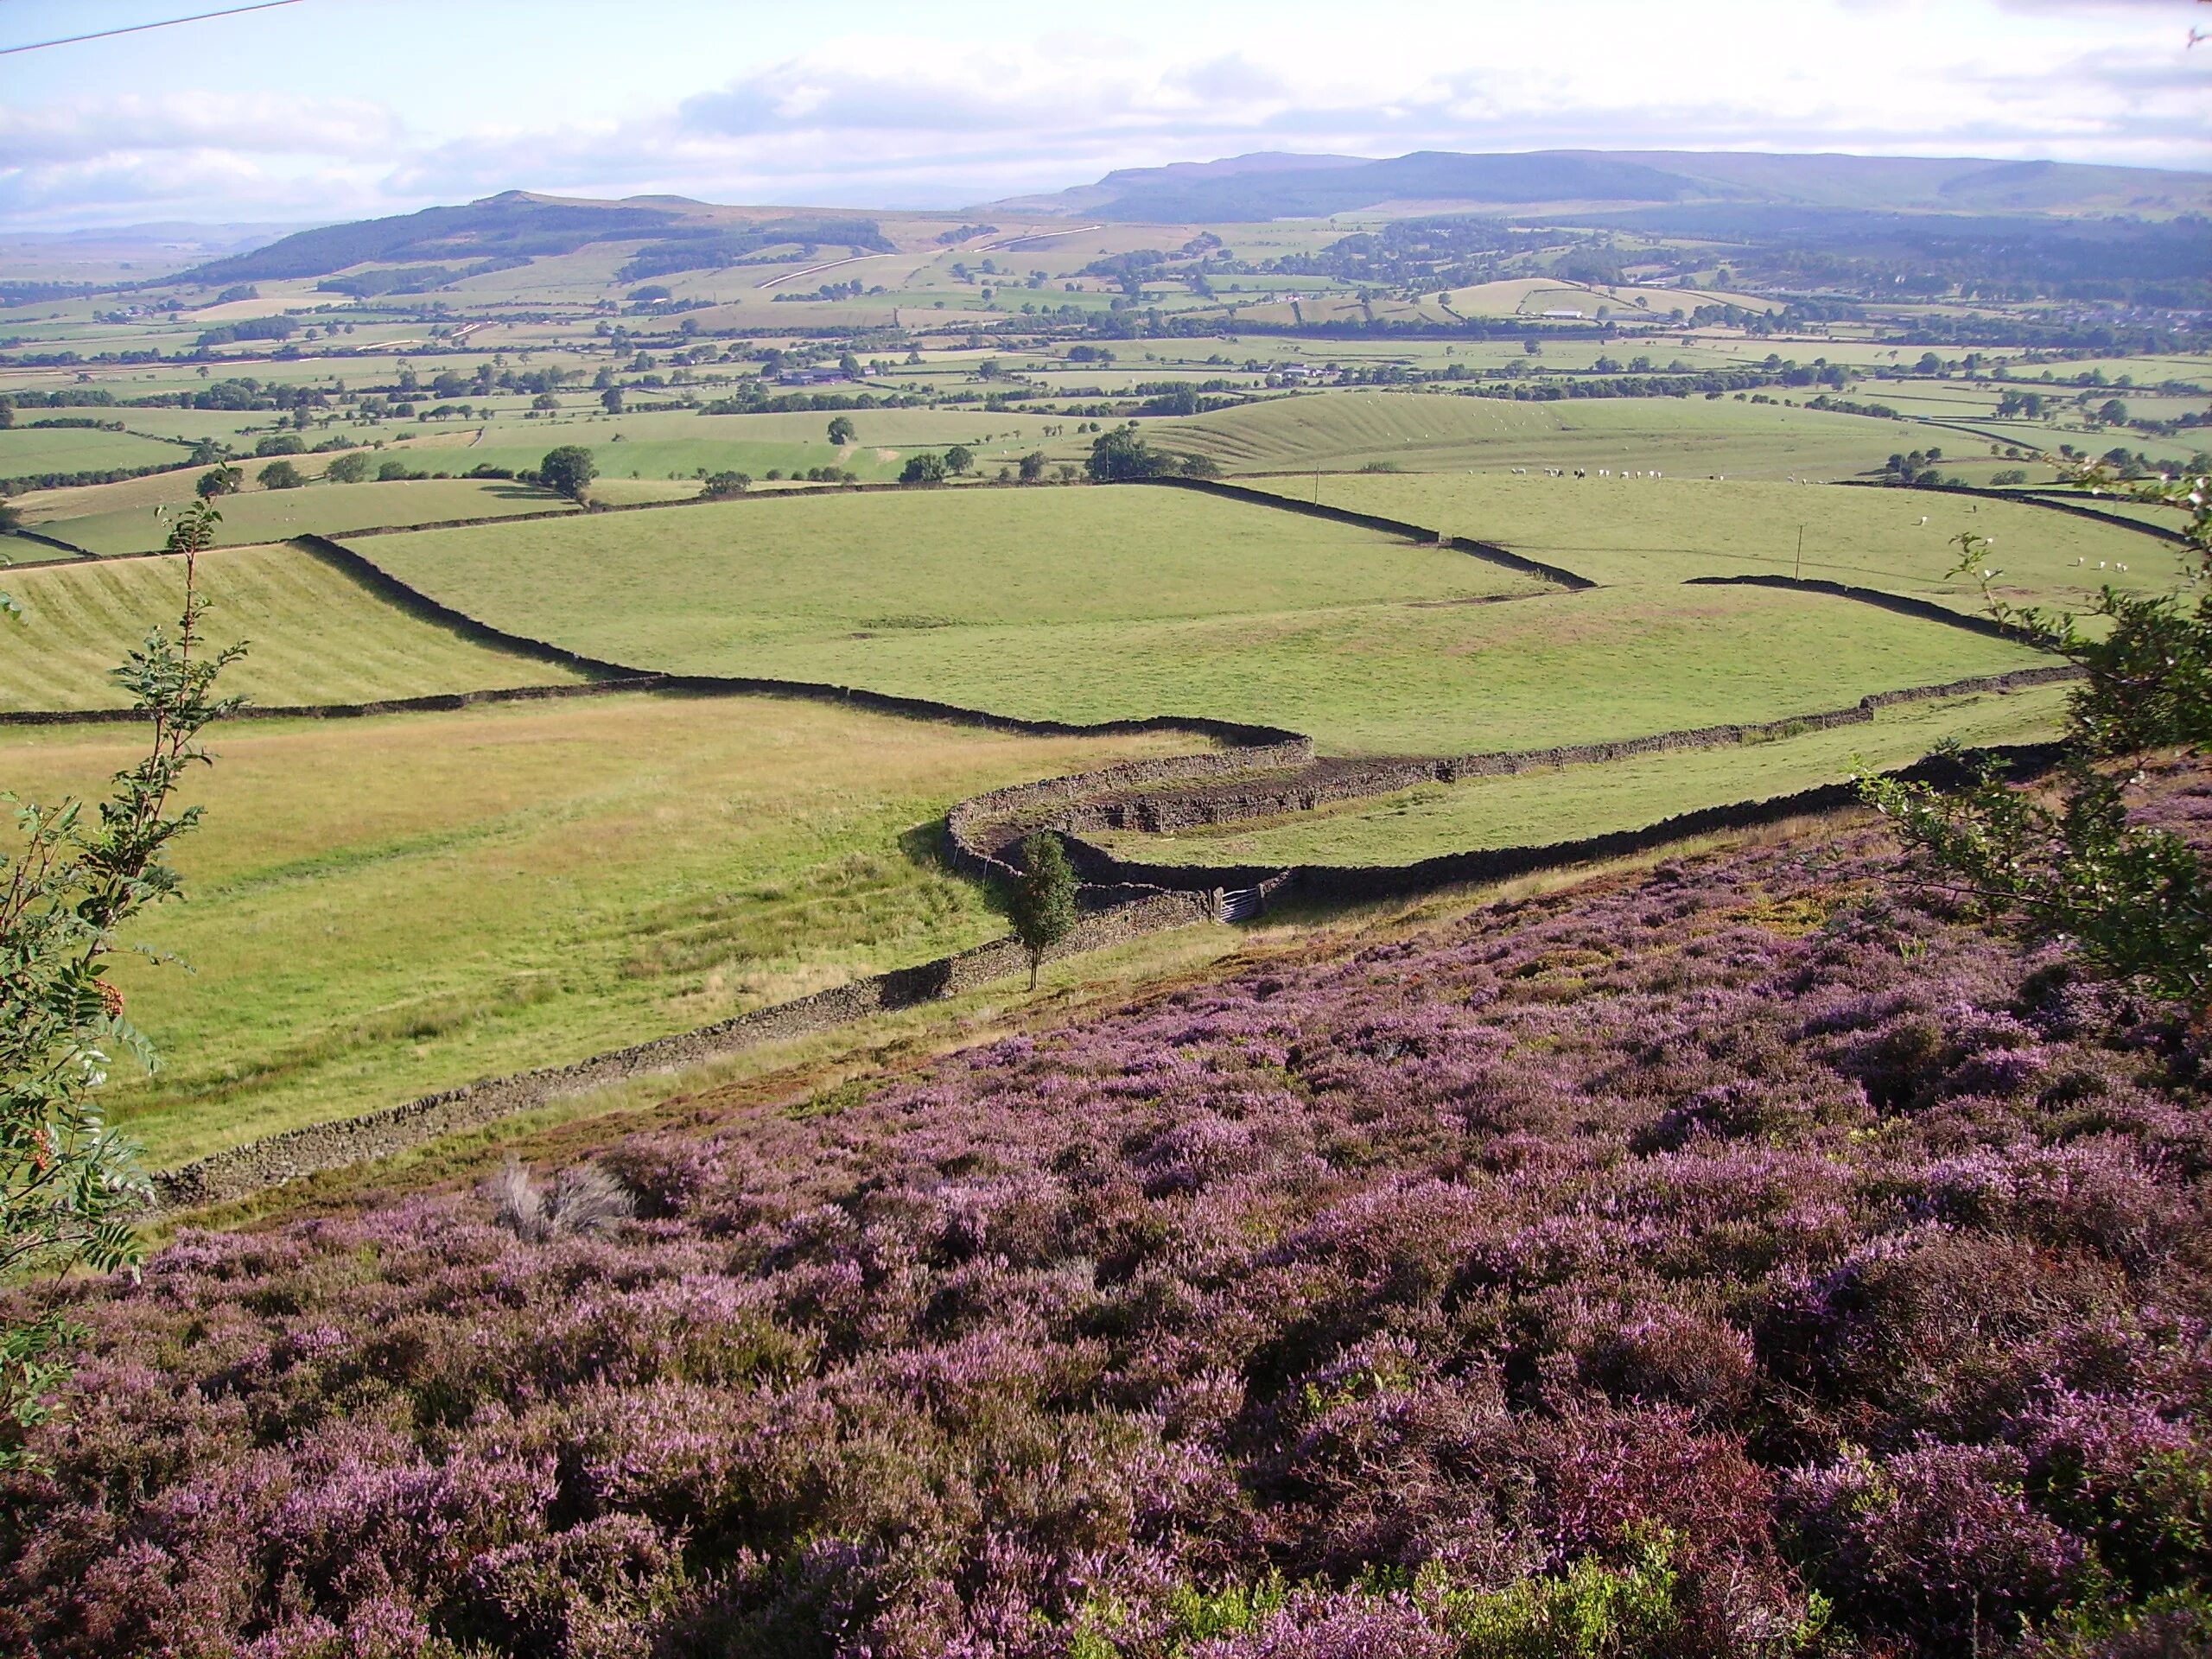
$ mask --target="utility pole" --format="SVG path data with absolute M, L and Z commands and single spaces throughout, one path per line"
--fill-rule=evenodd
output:
M 1318 505 L 1319 492 L 1320 478 L 1320 470 L 1317 464 L 1314 475 L 1313 500 L 1314 505 Z
M 1802 578 L 1802 568 L 1804 535 L 1806 526 L 1802 524 L 1798 528 L 1797 537 L 1795 579 Z

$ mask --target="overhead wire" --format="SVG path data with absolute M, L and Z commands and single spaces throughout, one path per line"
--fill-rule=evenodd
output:
M 257 3 L 240 5 L 208 12 L 2 48 L 0 57 L 124 35 L 299 4 L 302 0 L 257 0 Z

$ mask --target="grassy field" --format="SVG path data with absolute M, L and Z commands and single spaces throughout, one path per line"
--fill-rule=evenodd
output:
M 202 587 L 213 601 L 207 628 L 212 644 L 249 640 L 250 654 L 223 682 L 227 691 L 273 705 L 359 701 L 447 691 L 571 682 L 584 677 L 572 671 L 478 645 L 439 626 L 402 613 L 334 568 L 291 548 L 275 546 L 215 550 L 200 563 Z M 27 626 L 11 630 L 0 662 L 0 709 L 75 709 L 125 707 L 129 701 L 108 680 L 108 671 L 156 624 L 174 628 L 181 594 L 182 569 L 174 559 L 34 566 L 8 572 L 6 588 L 29 613 Z
M 639 656 L 734 664 L 769 646 L 823 647 L 907 632 L 1071 623 L 1119 623 L 1287 611 L 1382 600 L 1456 601 L 1536 592 L 1542 585 L 1460 555 L 1412 545 L 1397 537 L 1182 493 L 1147 489 L 1038 488 L 831 495 L 812 499 L 742 501 L 656 513 L 426 532 L 363 544 L 380 563 L 486 620 L 537 614 L 553 626 L 588 631 Z
M 623 697 L 341 722 L 242 721 L 210 734 L 219 761 L 191 785 L 208 817 L 177 855 L 191 897 L 156 912 L 137 937 L 191 963 L 193 973 L 127 961 L 120 970 L 135 1018 L 175 1060 L 155 1078 L 119 1081 L 115 1115 L 166 1164 L 305 1121 L 357 1112 L 505 1070 L 563 1062 L 978 943 L 1005 931 L 979 889 L 939 868 L 922 827 L 958 797 L 1006 783 L 1194 747 L 1192 736 L 1041 740 L 894 720 L 792 701 Z M 0 735 L 0 772 L 31 799 L 95 788 L 133 753 L 121 734 L 77 729 Z
M 352 485 L 317 483 L 286 491 L 252 490 L 221 499 L 218 543 L 238 547 L 270 542 L 304 533 L 333 534 L 355 530 L 565 510 L 573 505 L 548 491 L 501 480 L 429 479 Z M 31 527 L 95 553 L 109 555 L 159 550 L 170 528 L 149 503 L 37 521 Z M 175 509 L 192 500 L 189 474 L 162 493 L 158 504 Z M 121 493 L 124 485 L 99 487 Z
M 1344 391 L 1281 399 L 1153 426 L 1152 439 L 1166 447 L 1204 453 L 1230 472 L 1354 471 L 1369 465 L 1394 465 L 1408 471 L 1440 472 L 1515 466 L 1606 466 L 1759 478 L 1850 476 L 1878 467 L 1890 453 L 1919 444 L 1916 429 L 1879 420 L 1770 404 L 1675 398 L 1597 399 L 1522 403 L 1457 395 Z
M 1999 588 L 2015 602 L 2076 601 L 2104 581 L 2145 592 L 2171 586 L 2175 562 L 2156 541 L 2131 531 L 2024 504 L 1896 491 L 1730 480 L 1561 478 L 1494 474 L 1324 476 L 1317 491 L 1321 504 L 1379 514 L 1501 544 L 1607 584 L 1680 582 L 1694 575 L 1797 572 L 1799 529 L 1803 528 L 1802 575 L 1919 595 L 1972 611 L 1982 604 L 1977 587 L 1948 576 L 1958 556 L 1951 538 L 1968 531 L 1991 537 L 1989 564 L 1999 570 Z M 1251 480 L 1251 486 L 1304 501 L 1317 497 L 1312 479 Z
M 1717 749 L 1682 751 L 1616 762 L 1437 785 L 1338 805 L 1300 817 L 1157 836 L 1123 832 L 1090 836 L 1127 859 L 1172 864 L 1395 864 L 1474 849 L 1548 843 L 1645 825 L 1719 802 L 1766 798 L 1851 778 L 1859 768 L 1888 769 L 1917 760 L 1949 736 L 1970 745 L 2040 741 L 2056 734 L 2069 688 L 2055 686 L 1897 706 L 1879 711 L 1872 723 Z
M 1433 753 L 1549 743 L 1808 712 L 1880 690 L 2024 666 L 2027 652 L 1839 600 L 1749 589 L 1627 588 L 1485 603 L 1531 585 L 1457 553 L 1209 498 L 1141 488 L 938 493 L 750 504 L 384 537 L 363 545 L 406 581 L 494 624 L 637 666 L 830 681 L 1032 716 L 1085 721 L 1151 715 L 1208 715 L 1294 727 L 1343 752 Z
M 21 426 L 0 430 L 0 478 L 181 465 L 187 453 L 175 445 L 129 432 L 110 432 L 93 428 L 35 429 Z

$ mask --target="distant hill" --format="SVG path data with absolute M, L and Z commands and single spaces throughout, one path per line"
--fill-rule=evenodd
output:
M 185 273 L 187 279 L 219 283 L 324 276 L 366 262 L 395 262 L 444 257 L 514 257 L 569 252 L 597 240 L 663 234 L 683 216 L 664 197 L 651 207 L 631 203 L 564 200 L 515 190 L 462 207 L 430 208 L 411 214 L 323 226 L 298 232 L 250 251 L 215 261 Z
M 1560 150 L 1502 154 L 1422 152 L 1382 160 L 1268 153 L 1205 163 L 1116 171 L 1093 185 L 993 206 L 1030 212 L 1077 214 L 1122 222 L 1193 223 L 1250 221 L 1371 211 L 1516 207 L 1583 204 L 1628 207 L 1714 203 L 1908 212 L 2168 214 L 2212 210 L 2212 175 L 2044 162 L 1713 152 Z
M 807 210 L 804 214 L 717 206 L 671 195 L 640 196 L 618 201 L 558 198 L 512 190 L 464 206 L 426 209 L 414 213 L 313 228 L 182 273 L 181 279 L 213 284 L 329 276 L 362 264 L 418 264 L 423 270 L 448 270 L 441 262 L 521 262 L 529 258 L 569 253 L 597 242 L 643 240 L 650 243 L 625 269 L 625 278 L 722 265 L 783 243 L 817 243 L 880 251 L 890 247 L 872 219 L 836 210 Z

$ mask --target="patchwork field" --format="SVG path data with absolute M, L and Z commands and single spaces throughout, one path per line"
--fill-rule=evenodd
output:
M 129 432 L 110 432 L 93 428 L 37 429 L 21 426 L 0 430 L 0 479 L 150 467 L 177 466 L 184 461 L 187 453 L 175 445 Z
M 573 504 L 550 492 L 501 480 L 426 479 L 348 485 L 317 482 L 290 491 L 251 490 L 221 499 L 218 544 L 235 546 L 267 543 L 304 533 L 331 534 L 356 530 L 572 509 Z M 144 488 L 155 480 L 131 480 L 69 493 L 89 498 L 92 511 L 35 519 L 31 528 L 103 556 L 154 551 L 162 548 L 170 525 L 154 511 L 156 504 L 174 510 L 192 501 L 192 473 L 165 480 L 159 493 Z M 128 491 L 141 499 L 100 510 L 103 491 L 119 497 Z
M 1974 583 L 1948 576 L 1959 555 L 1951 539 L 1967 531 L 1990 537 L 1988 565 L 2001 572 L 1995 586 L 2014 602 L 2076 602 L 2105 582 L 2140 592 L 2171 587 L 2175 563 L 2169 550 L 2142 534 L 2024 503 L 1923 493 L 1729 480 L 1491 474 L 1330 475 L 1321 480 L 1256 479 L 1249 486 L 1296 499 L 1400 518 L 1453 534 L 1488 540 L 1605 583 L 1676 583 L 1695 575 L 1796 573 L 1801 529 L 1803 575 L 1928 597 L 1972 612 L 1983 602 Z
M 1762 590 L 1681 587 L 1563 594 L 1449 550 L 1183 492 L 1125 488 L 944 493 L 757 503 L 378 537 L 373 556 L 407 582 L 495 625 L 641 668 L 830 681 L 1032 717 L 1085 721 L 1172 713 L 1291 726 L 1338 752 L 1430 753 L 1538 745 L 1809 712 L 1886 689 L 2004 671 L 2035 660 L 2021 648 L 1836 599 Z
M 206 827 L 178 849 L 191 897 L 153 912 L 138 936 L 194 970 L 127 963 L 121 970 L 134 1014 L 176 1064 L 116 1090 L 115 1114 L 163 1165 L 305 1121 L 362 1110 L 506 1070 L 563 1062 L 966 947 L 1005 931 L 983 890 L 941 869 L 925 827 L 957 798 L 1003 784 L 1199 746 L 1187 733 L 1118 739 L 1038 739 L 897 720 L 793 701 L 623 696 L 340 722 L 242 721 L 210 734 L 219 765 L 194 775 L 191 795 L 208 806 Z M 80 729 L 0 733 L 0 775 L 32 799 L 95 788 L 135 752 L 123 734 Z
M 1151 436 L 1164 447 L 1204 454 L 1231 473 L 1356 471 L 1366 466 L 1395 466 L 1408 472 L 1445 472 L 1515 466 L 1600 466 L 1762 478 L 1849 476 L 1878 468 L 1891 453 L 1924 443 L 1919 429 L 1885 421 L 1779 405 L 1697 398 L 1626 398 L 1522 402 L 1443 393 L 1340 392 L 1285 398 L 1157 424 Z
M 483 645 L 395 608 L 346 574 L 289 546 L 214 550 L 201 559 L 200 582 L 214 605 L 206 625 L 213 645 L 250 641 L 250 655 L 223 682 L 226 691 L 272 705 L 353 702 L 441 692 L 574 682 L 585 677 L 571 671 Z M 6 588 L 28 613 L 27 626 L 11 630 L 0 659 L 0 709 L 127 708 L 129 700 L 108 679 L 108 671 L 156 625 L 174 630 L 183 585 L 180 563 L 155 557 L 110 563 L 68 563 L 10 570 Z
M 1123 857 L 1160 864 L 1388 865 L 1477 849 L 1546 844 L 1643 826 L 1719 803 L 1768 798 L 1913 763 L 1948 737 L 1970 746 L 2041 741 L 2056 734 L 2068 689 L 2063 685 L 1893 706 L 1878 711 L 1872 722 L 1719 748 L 1680 751 L 1620 761 L 1434 785 L 1341 804 L 1292 818 L 1181 831 L 1171 836 L 1109 832 L 1085 836 Z
M 839 447 L 827 442 L 828 414 L 706 415 L 693 411 L 575 416 L 543 421 L 501 420 L 480 428 L 412 435 L 387 452 L 425 469 L 461 471 L 483 463 L 517 471 L 536 467 L 549 448 L 573 442 L 591 448 L 603 481 L 690 477 L 696 472 L 741 471 L 762 480 L 772 469 L 786 474 L 826 466 L 855 473 L 864 482 L 894 479 L 907 455 L 918 449 L 969 445 L 988 471 L 1047 444 L 1045 417 L 955 410 L 863 410 L 847 413 L 857 430 L 855 442 Z

